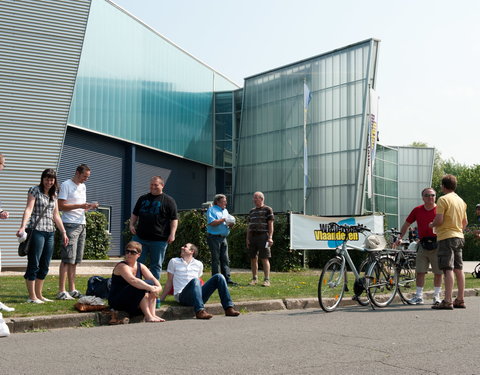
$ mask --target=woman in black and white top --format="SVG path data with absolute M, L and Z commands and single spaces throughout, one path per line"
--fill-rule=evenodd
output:
M 39 185 L 30 188 L 28 192 L 27 203 L 23 216 L 20 228 L 17 233 L 18 238 L 22 236 L 26 228 L 32 228 L 38 220 L 38 222 L 31 235 L 32 236 L 28 253 L 28 262 L 26 271 L 24 276 L 29 296 L 26 302 L 38 304 L 51 301 L 43 296 L 42 292 L 45 277 L 48 274 L 50 261 L 53 253 L 54 245 L 55 224 L 62 234 L 62 239 L 65 246 L 68 244 L 68 238 L 58 211 L 57 196 L 58 188 L 56 172 L 52 169 L 45 169 L 42 173 Z

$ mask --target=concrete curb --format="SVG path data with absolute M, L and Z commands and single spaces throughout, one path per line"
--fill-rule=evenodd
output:
M 4 318 L 9 328 L 11 333 L 21 333 L 38 330 L 45 330 L 61 328 L 87 327 L 95 325 L 108 325 L 108 320 L 103 312 L 90 312 L 73 314 L 42 316 Z M 291 310 L 313 308 L 319 308 L 318 298 L 301 298 L 299 299 L 281 299 L 269 300 L 249 301 L 239 302 L 234 307 L 243 313 L 282 310 Z M 164 306 L 157 310 L 157 314 L 168 321 L 169 320 L 191 319 L 195 317 L 192 307 L 178 306 Z M 214 315 L 223 315 L 224 311 L 220 303 L 206 305 L 208 312 Z M 480 296 L 480 289 L 468 289 L 464 291 L 466 297 L 476 296 Z M 346 306 L 357 305 L 356 301 L 351 300 L 351 298 L 346 298 L 342 300 L 341 306 Z M 136 317 L 130 320 L 130 323 L 142 322 L 142 317 Z M 425 292 L 425 298 L 433 298 L 433 292 Z M 401 301 L 397 295 L 394 300 L 398 302 Z

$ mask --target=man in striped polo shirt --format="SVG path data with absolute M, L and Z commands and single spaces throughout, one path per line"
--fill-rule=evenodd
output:
M 263 287 L 270 287 L 270 264 L 269 259 L 271 256 L 271 247 L 273 243 L 273 234 L 274 228 L 273 224 L 274 220 L 274 216 L 272 208 L 264 204 L 264 194 L 261 192 L 255 192 L 253 196 L 253 200 L 255 207 L 250 210 L 248 217 L 248 224 L 246 241 L 247 247 L 250 252 L 252 275 L 252 280 L 249 285 L 256 285 L 258 281 L 257 275 L 258 271 L 258 258 L 260 257 L 263 266 L 264 276 L 264 280 Z

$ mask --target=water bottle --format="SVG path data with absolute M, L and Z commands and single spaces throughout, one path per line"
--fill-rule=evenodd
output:
M 156 301 L 156 309 L 159 309 L 161 305 L 161 303 L 160 298 L 157 298 Z

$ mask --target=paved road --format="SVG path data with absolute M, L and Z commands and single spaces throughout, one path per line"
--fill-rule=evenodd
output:
M 217 316 L 209 321 L 183 320 L 157 324 L 144 323 L 121 326 L 68 329 L 14 335 L 0 340 L 0 374 L 37 374 L 41 373 L 70 374 L 88 373 L 99 374 L 293 374 L 479 374 L 480 322 L 480 297 L 466 298 L 467 310 L 432 311 L 430 305 L 418 306 L 395 305 L 388 308 L 373 311 L 368 307 L 352 306 L 327 314 L 318 309 L 296 310 L 246 314 L 236 318 Z
M 373 311 L 368 307 L 352 306 L 327 314 L 318 309 L 296 310 L 244 314 L 237 318 L 218 316 L 209 321 L 185 320 L 154 324 L 144 323 L 119 326 L 54 330 L 47 332 L 16 334 L 0 340 L 0 374 L 37 374 L 41 373 L 68 374 L 86 373 L 101 374 L 337 374 L 479 374 L 480 322 L 480 297 L 468 297 L 466 310 L 432 311 L 430 305 L 418 306 L 395 305 L 388 308 Z

